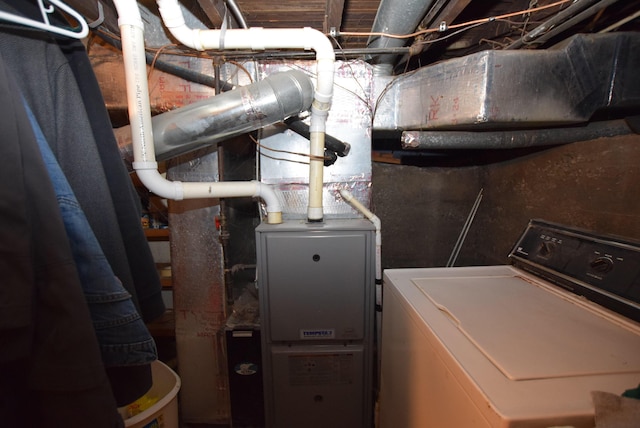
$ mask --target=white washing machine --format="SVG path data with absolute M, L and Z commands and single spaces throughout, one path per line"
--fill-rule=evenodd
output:
M 533 219 L 509 255 L 511 265 L 497 266 L 385 270 L 384 279 L 379 424 L 380 428 L 571 427 L 594 427 L 594 410 L 591 391 L 602 391 L 619 395 L 640 385 L 640 245 L 621 239 L 597 236 L 588 232 Z

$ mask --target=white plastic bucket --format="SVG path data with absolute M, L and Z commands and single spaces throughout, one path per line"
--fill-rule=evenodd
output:
M 165 364 L 159 361 L 154 361 L 151 365 L 153 383 L 147 395 L 151 397 L 158 397 L 158 401 L 147 409 L 131 417 L 126 417 L 127 405 L 119 409 L 119 410 L 124 419 L 125 427 L 132 428 L 178 428 L 179 424 L 177 395 L 181 385 L 180 377 Z

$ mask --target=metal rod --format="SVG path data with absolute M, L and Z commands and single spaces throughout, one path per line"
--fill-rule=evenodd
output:
M 249 28 L 243 14 L 238 6 L 235 1 L 236 0 L 226 0 L 226 3 L 229 8 L 234 16 L 238 23 L 241 28 L 245 29 Z
M 601 10 L 617 2 L 619 0 L 603 0 L 589 7 L 570 19 L 550 30 L 536 39 L 531 43 L 538 44 L 544 44 L 550 39 L 574 26 L 599 12 Z
M 457 257 L 467 235 L 471 225 L 474 219 L 482 198 L 483 189 L 481 188 L 469 214 L 467 218 L 456 243 L 453 249 L 449 259 L 447 263 L 446 267 L 453 267 L 457 258 Z
M 598 0 L 577 0 L 565 9 L 559 12 L 542 24 L 532 30 L 522 37 L 505 48 L 509 50 L 518 49 L 525 45 L 530 43 L 553 28 L 563 23 L 580 12 L 598 2 Z

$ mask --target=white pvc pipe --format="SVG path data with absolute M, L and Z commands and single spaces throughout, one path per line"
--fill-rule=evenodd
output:
M 343 199 L 372 222 L 375 228 L 376 232 L 376 280 L 382 280 L 381 255 L 381 223 L 380 219 L 360 202 L 347 190 L 341 189 L 339 192 Z
M 157 0 L 158 7 L 164 23 L 176 39 L 186 46 L 201 51 L 207 49 L 248 49 L 255 50 L 296 48 L 315 51 L 317 63 L 317 84 L 311 111 L 310 136 L 310 166 L 308 220 L 313 221 L 323 221 L 322 195 L 323 185 L 324 147 L 326 120 L 333 93 L 335 54 L 329 39 L 319 31 L 310 28 L 294 29 L 269 29 L 261 28 L 214 30 L 191 29 L 186 25 L 181 8 L 177 0 Z
M 238 197 L 249 196 L 262 198 L 267 206 L 267 223 L 282 223 L 282 209 L 273 188 L 256 181 L 244 182 L 204 182 L 185 183 L 178 181 L 168 181 L 159 173 L 154 150 L 148 84 L 146 73 L 146 62 L 144 44 L 144 28 L 137 2 L 133 0 L 114 0 L 119 19 L 118 23 L 121 33 L 129 116 L 132 135 L 134 161 L 132 165 L 141 181 L 149 190 L 161 197 L 176 200 L 196 198 Z
M 381 223 L 380 219 L 355 198 L 348 190 L 341 189 L 339 192 L 343 199 L 372 222 L 375 228 L 376 243 L 375 266 L 376 273 L 375 284 L 375 303 L 377 308 L 382 308 L 383 301 L 382 288 L 381 246 Z M 377 315 L 375 320 L 377 328 L 377 338 L 379 344 L 382 338 L 381 333 L 381 317 Z M 379 376 L 381 369 L 379 357 L 376 362 L 378 375 Z

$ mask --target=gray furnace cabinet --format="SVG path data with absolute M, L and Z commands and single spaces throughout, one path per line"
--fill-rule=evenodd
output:
M 375 284 L 375 229 L 369 221 L 360 219 L 346 219 L 312 223 L 293 221 L 277 225 L 262 224 L 256 229 L 257 239 L 258 281 L 261 317 L 264 393 L 266 425 L 270 428 L 302 427 L 311 428 L 370 428 L 373 424 L 373 403 Z

